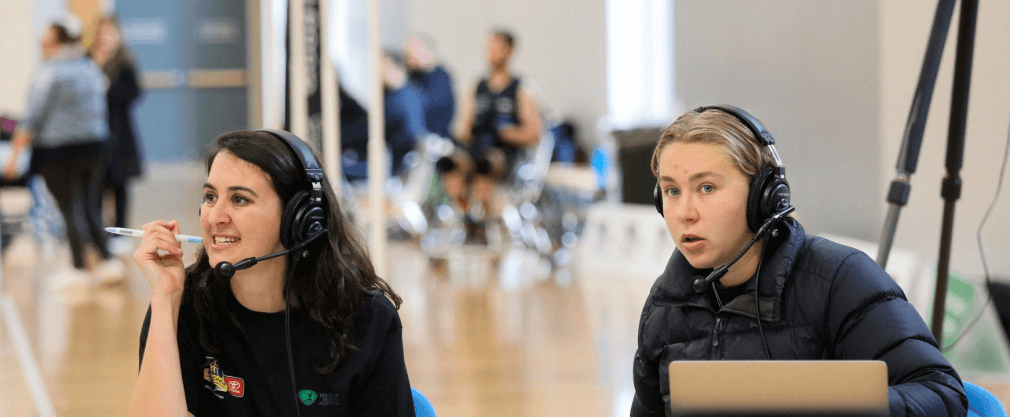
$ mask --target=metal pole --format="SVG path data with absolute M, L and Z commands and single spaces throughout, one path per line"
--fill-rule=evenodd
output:
M 337 98 L 338 79 L 330 52 L 330 43 L 331 13 L 330 0 L 320 0 L 320 23 L 321 95 L 322 143 L 323 163 L 326 175 L 334 191 L 338 196 L 342 195 L 342 168 L 339 156 L 341 151 L 339 116 L 339 102 Z
M 369 63 L 371 84 L 370 89 L 370 103 L 368 113 L 369 130 L 368 139 L 368 172 L 370 211 L 370 251 L 375 272 L 381 277 L 387 277 L 386 250 L 385 207 L 386 157 L 384 130 L 384 102 L 382 80 L 382 71 L 379 24 L 380 16 L 379 0 L 369 0 Z
M 290 106 L 290 119 L 289 124 L 291 133 L 308 141 L 308 94 L 306 80 L 307 72 L 305 58 L 305 9 L 304 0 L 290 0 L 289 6 L 290 20 L 290 27 L 288 28 L 290 44 L 288 70 Z
M 977 19 L 978 0 L 964 0 L 961 5 L 954 73 L 954 78 L 948 137 L 946 160 L 947 172 L 942 182 L 941 196 L 945 199 L 940 251 L 932 322 L 932 332 L 934 337 L 942 347 L 942 335 L 945 306 L 949 276 L 948 271 L 950 260 L 955 205 L 961 191 L 961 180 L 958 174 L 962 166 L 973 56 L 974 43 Z
M 901 209 L 907 202 L 910 191 L 910 175 L 915 172 L 925 125 L 945 42 L 953 12 L 955 0 L 940 0 L 938 3 L 920 75 L 903 136 L 903 140 L 897 164 L 897 176 L 891 183 L 887 199 L 890 205 L 883 230 L 881 243 L 878 250 L 877 263 L 885 269 L 891 247 Z

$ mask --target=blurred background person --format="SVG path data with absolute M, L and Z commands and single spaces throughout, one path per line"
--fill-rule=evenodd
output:
M 427 130 L 444 138 L 451 138 L 450 125 L 455 115 L 455 98 L 452 80 L 449 74 L 439 62 L 434 50 L 434 42 L 427 36 L 416 34 L 408 37 L 404 59 L 408 72 L 408 85 L 416 91 L 419 96 Z
M 15 172 L 5 176 L 2 182 L 2 186 L 24 186 L 31 197 L 27 217 L 30 222 L 32 234 L 44 258 L 53 254 L 58 241 L 65 239 L 64 222 L 57 206 L 43 179 L 38 175 L 30 170 L 31 150 L 24 150 L 17 156 Z M 11 155 L 13 134 L 16 129 L 17 121 L 12 117 L 2 117 L 3 122 L 0 128 L 0 161 L 8 161 Z M 18 223 L 17 216 L 9 216 L 3 212 L 2 216 L 2 245 L 5 252 L 13 237 L 22 230 Z
M 104 279 L 124 275 L 126 266 L 110 254 L 106 247 L 105 235 L 101 229 L 100 191 L 104 176 L 104 160 L 108 130 L 106 118 L 105 81 L 100 69 L 87 57 L 79 44 L 82 26 L 78 18 L 70 14 L 51 24 L 42 35 L 41 46 L 43 61 L 31 84 L 27 110 L 12 141 L 12 154 L 5 167 L 5 178 L 16 178 L 16 159 L 29 145 L 32 149 L 31 169 L 41 175 L 55 199 L 66 224 L 66 231 L 71 250 L 74 269 L 65 274 L 54 275 L 60 279 L 51 283 L 54 289 L 91 282 L 91 276 L 87 271 L 94 269 L 95 275 Z M 97 251 L 102 262 L 93 269 L 86 264 L 86 250 L 90 242 Z
M 468 234 L 479 241 L 484 219 L 487 213 L 492 211 L 489 205 L 496 182 L 507 181 L 518 150 L 538 141 L 543 123 L 535 98 L 508 66 L 515 48 L 515 38 L 510 32 L 498 28 L 489 37 L 486 51 L 489 70 L 486 76 L 481 79 L 463 103 L 456 135 L 460 150 L 438 162 L 438 168 L 441 173 L 445 192 L 451 201 L 458 203 L 463 211 L 467 213 Z
M 105 179 L 105 189 L 114 195 L 115 211 L 114 226 L 127 228 L 127 217 L 129 205 L 128 183 L 132 179 L 141 175 L 143 168 L 143 160 L 141 144 L 136 136 L 132 114 L 133 108 L 142 92 L 138 83 L 136 63 L 132 53 L 124 42 L 117 18 L 110 15 L 100 16 L 97 21 L 94 40 L 88 50 L 88 54 L 102 70 L 109 82 L 106 96 L 109 132 L 109 148 Z M 126 238 L 115 238 L 110 241 L 122 241 Z
M 418 138 L 427 130 L 422 109 L 421 100 L 417 92 L 408 86 L 407 68 L 398 52 L 386 51 L 382 59 L 382 72 L 384 91 L 384 101 L 385 139 L 390 157 L 390 175 L 397 176 L 402 173 L 404 165 L 404 156 L 415 148 Z M 342 154 L 344 172 L 349 182 L 367 178 L 367 153 L 368 133 L 367 112 L 352 98 L 341 90 L 341 110 Z

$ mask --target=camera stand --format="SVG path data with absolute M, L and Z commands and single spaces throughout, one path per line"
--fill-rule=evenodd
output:
M 942 183 L 941 197 L 945 200 L 931 331 L 942 347 L 942 331 L 947 289 L 955 203 L 960 196 L 961 182 L 959 175 L 963 160 L 964 140 L 977 17 L 978 0 L 963 0 L 960 11 L 946 156 L 946 174 Z M 939 0 L 922 68 L 906 126 L 897 166 L 897 176 L 891 183 L 887 199 L 890 205 L 885 223 L 877 260 L 880 267 L 885 267 L 892 244 L 901 208 L 907 203 L 910 187 L 909 178 L 915 171 L 922 140 L 923 133 L 945 41 L 953 13 L 955 0 Z

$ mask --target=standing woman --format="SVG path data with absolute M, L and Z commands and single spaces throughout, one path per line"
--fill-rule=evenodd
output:
M 402 301 L 378 275 L 309 147 L 286 131 L 234 131 L 219 136 L 207 160 L 208 175 L 199 216 L 204 243 L 195 263 L 184 269 L 182 247 L 173 234 L 180 233 L 177 221 L 154 221 L 143 226 L 144 237 L 134 257 L 152 288 L 151 306 L 142 329 L 140 347 L 141 367 L 128 415 L 267 416 L 414 416 L 413 402 L 403 355 L 401 322 L 396 311 Z M 285 256 L 254 258 L 291 251 Z
M 107 15 L 98 19 L 94 40 L 87 53 L 102 70 L 110 82 L 106 96 L 108 108 L 108 121 L 110 133 L 110 158 L 106 173 L 105 181 L 106 189 L 111 188 L 115 198 L 115 227 L 127 227 L 127 219 L 129 196 L 127 188 L 129 180 L 140 175 L 142 171 L 143 159 L 140 144 L 136 137 L 132 115 L 132 109 L 141 92 L 137 76 L 137 69 L 133 56 L 123 41 L 117 18 Z
M 104 279 L 120 276 L 125 269 L 121 261 L 111 255 L 106 246 L 106 235 L 101 229 L 101 214 L 96 211 L 104 172 L 104 157 L 108 133 L 106 119 L 105 84 L 101 71 L 86 55 L 80 43 L 82 25 L 76 16 L 69 14 L 49 25 L 43 33 L 40 44 L 43 61 L 34 76 L 29 92 L 27 109 L 12 140 L 12 151 L 3 174 L 9 179 L 16 178 L 17 158 L 25 149 L 32 149 L 31 170 L 42 177 L 57 203 L 66 225 L 74 269 L 71 274 L 60 274 L 73 278 L 57 285 L 58 287 L 91 279 L 86 254 L 87 247 L 93 244 L 102 260 L 92 272 Z

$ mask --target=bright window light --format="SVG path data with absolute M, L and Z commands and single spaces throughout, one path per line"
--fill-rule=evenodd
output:
M 673 2 L 666 0 L 607 0 L 606 9 L 607 39 L 607 65 L 608 123 L 612 129 L 623 129 L 644 126 L 660 125 L 669 122 L 673 116 L 675 98 L 674 77 L 674 67 Z

